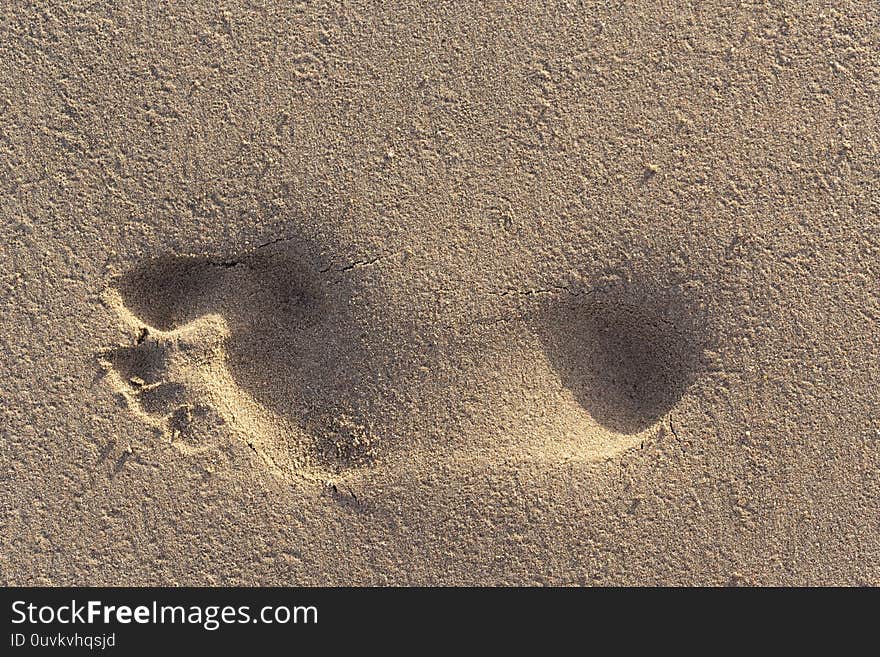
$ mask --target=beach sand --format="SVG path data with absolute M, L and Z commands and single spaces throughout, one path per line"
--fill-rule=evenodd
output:
M 14 585 L 435 585 L 741 585 L 880 584 L 880 16 L 873 2 L 420 2 L 15 2 L 0 10 L 0 460 L 2 503 L 0 580 Z

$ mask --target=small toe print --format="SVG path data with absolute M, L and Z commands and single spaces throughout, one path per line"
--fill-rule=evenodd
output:
M 188 408 L 188 389 L 183 383 L 173 380 L 176 371 L 175 356 L 182 348 L 183 344 L 167 337 L 153 335 L 145 328 L 139 333 L 134 346 L 117 348 L 106 351 L 100 359 L 104 367 L 116 373 L 117 394 L 124 400 L 127 407 L 136 409 L 155 429 L 174 438 L 175 419 L 183 409 Z

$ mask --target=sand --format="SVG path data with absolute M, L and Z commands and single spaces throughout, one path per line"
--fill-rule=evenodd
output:
M 115 2 L 9 3 L 0 12 L 0 445 L 2 524 L 0 578 L 5 584 L 396 585 L 424 584 L 725 585 L 880 584 L 880 24 L 874 2 L 399 2 Z

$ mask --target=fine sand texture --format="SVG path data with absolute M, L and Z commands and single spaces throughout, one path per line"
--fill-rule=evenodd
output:
M 279 2 L 20 2 L 0 7 L 0 579 L 4 584 L 395 585 L 429 584 L 526 585 L 880 585 L 880 16 L 876 2 L 620 2 Z

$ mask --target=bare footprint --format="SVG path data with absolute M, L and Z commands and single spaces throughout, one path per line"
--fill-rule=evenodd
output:
M 369 463 L 414 431 L 428 436 L 417 445 L 407 440 L 407 458 L 440 451 L 452 439 L 407 421 L 420 414 L 435 412 L 434 426 L 465 426 L 480 405 L 509 413 L 511 434 L 485 438 L 514 457 L 537 453 L 542 458 L 604 458 L 636 444 L 675 406 L 699 373 L 705 338 L 700 310 L 684 286 L 648 272 L 625 271 L 608 274 L 578 295 L 559 294 L 536 314 L 538 346 L 533 335 L 522 343 L 522 359 L 513 343 L 493 339 L 494 321 L 443 325 L 426 316 L 390 316 L 385 300 L 357 281 L 351 266 L 333 265 L 306 241 L 286 240 L 227 258 L 171 256 L 145 262 L 117 280 L 108 295 L 133 337 L 132 343 L 107 350 L 101 359 L 121 397 L 147 422 L 185 453 L 216 448 L 223 435 L 232 434 L 254 451 L 273 472 L 281 475 L 336 472 Z M 560 383 L 568 395 L 554 413 L 535 414 L 527 401 L 560 394 Z M 524 382 L 523 394 L 509 394 L 516 381 Z M 487 345 L 494 344 L 492 357 L 504 370 L 492 367 Z

